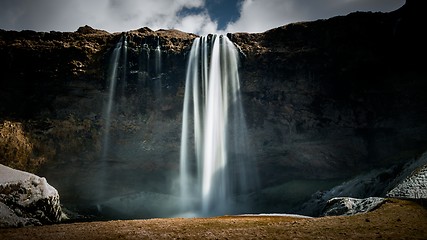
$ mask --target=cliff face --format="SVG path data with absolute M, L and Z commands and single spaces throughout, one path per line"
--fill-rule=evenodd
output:
M 240 78 L 250 139 L 259 170 L 263 197 L 257 196 L 260 210 L 287 210 L 316 191 L 328 188 L 341 181 L 368 170 L 397 164 L 418 156 L 427 149 L 427 100 L 425 75 L 421 59 L 425 54 L 425 39 L 417 35 L 422 28 L 420 8 L 410 0 L 404 7 L 391 13 L 355 13 L 326 20 L 291 24 L 259 34 L 235 33 L 227 35 L 241 50 Z M 100 167 L 98 161 L 101 149 L 103 124 L 102 113 L 108 93 L 107 81 L 110 58 L 115 45 L 123 35 L 106 33 L 86 26 L 73 33 L 49 33 L 0 31 L 0 120 L 20 124 L 23 134 L 33 147 L 28 158 L 38 162 L 21 166 L 43 166 L 40 170 L 70 203 L 92 201 L 91 189 L 97 186 L 91 172 Z M 128 67 L 125 77 L 128 84 L 116 96 L 115 114 L 111 122 L 114 156 L 107 161 L 111 164 L 110 172 L 115 178 L 105 182 L 115 194 L 124 194 L 135 191 L 169 192 L 177 175 L 185 78 L 186 58 L 195 35 L 172 30 L 151 31 L 148 27 L 125 33 L 128 40 Z M 153 73 L 154 60 L 142 54 L 144 44 L 153 51 L 158 42 L 162 51 L 161 85 Z M 13 135 L 4 145 L 4 153 L 0 157 L 3 162 L 13 162 L 14 154 L 20 149 L 13 145 Z M 63 175 L 79 179 L 84 186 L 71 182 Z
M 424 136 L 427 131 L 424 124 L 426 99 L 424 92 L 427 83 L 423 80 L 422 65 L 417 59 L 425 53 L 425 46 L 416 34 L 419 24 L 417 12 L 408 13 L 412 8 L 406 4 L 402 9 L 389 14 L 375 13 L 354 13 L 347 16 L 312 22 L 291 24 L 256 35 L 234 34 L 232 38 L 248 52 L 242 68 L 243 88 L 247 98 L 246 104 L 249 124 L 259 140 L 257 147 L 265 155 L 263 164 L 269 164 L 265 159 L 273 159 L 273 169 L 277 169 L 277 153 L 282 162 L 283 171 L 288 171 L 290 175 L 299 175 L 302 168 L 306 175 L 318 178 L 339 177 L 359 171 L 381 166 L 406 158 L 411 158 L 424 151 L 426 144 Z

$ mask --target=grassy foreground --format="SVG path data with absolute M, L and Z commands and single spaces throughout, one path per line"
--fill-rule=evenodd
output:
M 50 240 L 61 239 L 378 239 L 427 239 L 427 207 L 413 202 L 391 199 L 373 212 L 351 216 L 326 217 L 307 219 L 287 217 L 259 216 L 228 216 L 212 218 L 175 218 L 97 222 L 62 224 L 33 227 L 0 229 L 0 239 L 46 239 Z

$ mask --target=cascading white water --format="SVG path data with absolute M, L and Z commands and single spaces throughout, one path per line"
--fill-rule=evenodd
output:
M 103 136 L 102 151 L 101 160 L 104 161 L 108 154 L 110 137 L 111 119 L 112 112 L 116 90 L 117 81 L 119 66 L 120 58 L 123 53 L 124 59 L 124 66 L 127 62 L 127 42 L 126 37 L 122 36 L 119 41 L 116 45 L 111 56 L 109 68 L 108 79 L 108 91 L 109 91 L 107 103 L 104 109 L 104 129 Z
M 161 73 L 161 51 L 159 39 L 158 37 L 157 42 L 157 46 L 155 50 L 155 74 L 158 75 Z
M 112 52 L 108 68 L 107 83 L 108 96 L 103 108 L 103 121 L 104 121 L 101 151 L 99 162 L 99 168 L 93 173 L 98 181 L 98 186 L 95 187 L 94 193 L 95 197 L 101 200 L 105 197 L 106 182 L 108 169 L 106 163 L 110 153 L 110 134 L 115 103 L 115 99 L 118 82 L 122 82 L 122 87 L 125 82 L 127 67 L 127 41 L 126 36 L 122 36 L 115 46 Z M 124 81 L 117 81 L 121 78 Z M 121 71 L 123 71 L 121 75 Z
M 161 50 L 160 46 L 159 37 L 157 39 L 157 46 L 154 51 L 155 52 L 154 56 L 155 66 L 155 79 L 156 81 L 155 85 L 156 97 L 158 102 L 161 102 L 162 98 L 162 64 L 161 66 L 162 61 Z
M 256 188 L 256 175 L 253 163 L 248 155 L 246 127 L 240 96 L 240 86 L 238 72 L 238 53 L 235 46 L 226 36 L 218 35 L 211 35 L 195 39 L 190 52 L 187 70 L 186 83 L 183 111 L 183 122 L 181 139 L 180 170 L 181 207 L 183 211 L 195 211 L 202 215 L 220 214 L 229 212 L 234 197 Z M 191 122 L 194 124 L 191 132 Z M 254 181 L 249 181 L 250 177 Z
M 123 98 L 126 94 L 125 93 L 127 86 L 127 76 L 128 72 L 127 68 L 128 60 L 128 43 L 126 35 L 123 39 L 122 52 L 122 59 L 123 59 L 122 63 L 122 67 L 121 86 L 121 95 Z

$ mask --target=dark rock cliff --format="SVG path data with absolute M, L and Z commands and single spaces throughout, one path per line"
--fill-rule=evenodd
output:
M 260 211 L 285 211 L 299 203 L 316 191 L 327 189 L 344 180 L 366 171 L 398 164 L 418 156 L 427 150 L 427 84 L 422 59 L 426 54 L 425 39 L 419 31 L 423 28 L 420 2 L 408 1 L 402 8 L 390 13 L 357 12 L 324 20 L 291 24 L 257 34 L 233 33 L 227 36 L 241 49 L 241 63 L 240 76 L 249 135 L 259 171 L 262 189 L 256 198 Z M 23 134 L 31 147 L 24 163 L 14 164 L 15 154 L 21 150 L 22 141 L 4 126 L 1 130 L 8 138 L 2 136 L 0 160 L 8 165 L 35 168 L 42 166 L 40 170 L 59 191 L 65 202 L 82 202 L 94 200 L 91 194 L 92 171 L 99 167 L 97 161 L 100 155 L 103 122 L 101 116 L 108 92 L 106 84 L 109 60 L 113 47 L 125 33 L 129 42 L 127 85 L 122 95 L 117 96 L 117 112 L 112 121 L 115 157 L 108 161 L 117 168 L 110 170 L 118 177 L 106 180 L 111 192 L 123 194 L 138 190 L 167 193 L 177 174 L 185 77 L 186 57 L 195 35 L 172 30 L 152 30 L 144 28 L 129 32 L 112 34 L 85 26 L 73 33 L 52 33 L 0 31 L 0 120 L 21 124 Z M 153 60 L 142 60 L 143 45 L 154 50 L 158 41 L 162 50 L 162 98 L 158 97 L 156 81 L 153 75 Z M 69 178 L 75 178 L 88 184 L 70 183 Z

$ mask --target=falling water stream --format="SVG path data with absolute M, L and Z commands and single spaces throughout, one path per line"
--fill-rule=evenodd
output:
M 160 46 L 159 38 L 157 38 L 157 47 L 156 47 L 154 52 L 155 52 L 154 58 L 155 64 L 155 89 L 156 101 L 159 103 L 161 103 L 162 98 L 163 100 L 162 91 L 162 54 Z
M 238 68 L 238 53 L 235 46 L 226 36 L 218 35 L 210 35 L 195 39 L 190 52 L 187 70 L 186 83 L 183 111 L 183 120 L 181 140 L 180 165 L 180 179 L 181 207 L 182 211 L 193 211 L 203 215 L 209 215 L 229 213 L 238 195 L 243 194 L 256 188 L 256 174 L 248 147 L 245 121 L 241 101 Z
M 121 67 L 119 66 L 121 56 L 123 59 L 123 65 L 125 69 L 123 72 L 123 79 L 126 74 L 127 54 L 127 38 L 122 36 L 118 43 L 116 45 L 113 51 L 110 61 L 108 79 L 108 94 L 107 103 L 104 108 L 104 130 L 103 135 L 102 150 L 101 161 L 105 161 L 107 157 L 110 143 L 110 139 L 111 119 L 114 102 L 116 92 L 116 88 L 119 69 Z
M 103 121 L 104 121 L 100 159 L 99 164 L 99 168 L 92 173 L 97 176 L 98 184 L 94 193 L 95 196 L 99 201 L 105 198 L 108 191 L 108 186 L 107 181 L 109 177 L 110 166 L 108 164 L 109 160 L 111 157 L 111 139 L 112 119 L 114 119 L 114 114 L 116 114 L 116 110 L 118 103 L 116 102 L 117 96 L 124 97 L 127 84 L 128 46 L 127 36 L 123 35 L 117 43 L 114 48 L 111 55 L 108 69 L 107 84 L 108 96 L 107 96 L 103 111 Z
M 242 206 L 247 203 L 248 196 L 256 190 L 258 181 L 254 160 L 249 147 L 247 132 L 240 92 L 240 83 L 238 71 L 239 54 L 235 46 L 225 35 L 208 35 L 194 40 L 188 59 L 183 110 L 182 130 L 180 151 L 179 198 L 172 189 L 171 194 L 158 200 L 158 194 L 140 193 L 134 196 L 135 202 L 123 205 L 121 201 L 113 199 L 101 204 L 122 210 L 136 208 L 142 204 L 146 205 L 150 203 L 155 205 L 154 209 L 148 209 L 164 216 L 186 215 L 199 216 L 207 216 L 236 213 L 242 210 Z M 115 153 L 120 146 L 110 146 L 110 133 L 115 113 L 119 112 L 128 105 L 126 99 L 127 53 L 127 37 L 123 36 L 113 50 L 110 62 L 108 80 L 108 98 L 104 107 L 104 133 L 103 137 L 101 162 L 103 170 L 99 179 L 105 186 L 101 185 L 99 198 L 103 198 L 108 187 L 107 182 L 114 178 L 114 171 L 109 164 L 117 164 Z M 150 47 L 145 43 L 141 46 L 138 79 L 141 83 L 138 94 L 153 86 L 156 106 L 162 106 L 162 52 L 157 38 L 157 45 L 153 50 L 153 67 L 150 72 Z M 161 132 L 161 123 L 154 122 L 151 127 L 153 140 L 157 131 Z M 152 118 L 161 117 L 161 112 L 156 110 Z M 121 102 L 114 102 L 117 97 L 123 98 Z M 175 199 L 180 199 L 180 205 L 176 206 Z M 145 199 L 142 203 L 135 199 Z M 151 183 L 141 182 L 142 185 Z M 164 209 L 167 204 L 169 210 Z M 129 214 L 135 210 L 129 210 Z

